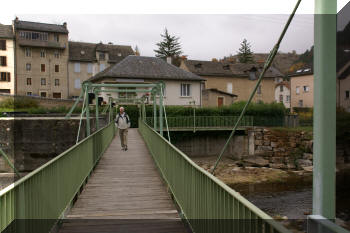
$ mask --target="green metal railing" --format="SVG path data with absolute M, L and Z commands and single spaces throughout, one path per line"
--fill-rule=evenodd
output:
M 70 206 L 74 198 L 87 179 L 96 164 L 113 139 L 116 130 L 113 120 L 110 124 L 91 135 L 45 164 L 6 188 L 0 192 L 0 231 L 2 232 L 6 227 L 9 232 L 31 232 L 35 233 L 42 232 L 48 232 L 54 225 L 58 219 L 62 218 L 64 213 Z
M 191 116 L 181 116 L 179 117 L 167 117 L 168 126 L 171 130 L 175 129 L 192 128 L 195 130 L 199 129 L 214 128 L 232 128 L 238 120 L 239 116 L 195 116 L 197 117 Z M 284 116 L 269 117 L 261 116 L 244 116 L 240 122 L 239 121 L 238 127 L 262 126 L 271 127 L 283 127 L 285 123 L 285 119 Z M 154 126 L 154 117 L 146 117 L 146 123 L 151 126 Z M 157 116 L 156 120 L 158 123 L 159 119 Z M 163 119 L 164 123 L 166 121 Z
M 195 116 L 197 117 L 189 116 L 183 116 L 181 117 L 167 117 L 168 125 L 169 128 L 205 128 L 218 127 L 216 128 L 225 127 L 231 127 L 237 122 L 238 118 L 238 116 Z M 243 120 L 240 122 L 240 126 L 253 126 L 253 119 L 255 119 L 251 116 L 245 116 Z M 154 118 L 152 117 L 147 117 L 145 122 L 149 125 L 153 125 Z M 159 121 L 159 118 L 157 118 L 157 121 Z
M 194 232 L 260 232 L 291 232 L 275 221 L 269 216 L 252 204 L 238 193 L 233 190 L 208 172 L 197 165 L 183 153 L 165 139 L 144 122 L 140 119 L 139 124 L 139 130 L 145 141 L 164 179 L 168 185 L 174 197 L 182 212 L 183 216 L 189 223 Z

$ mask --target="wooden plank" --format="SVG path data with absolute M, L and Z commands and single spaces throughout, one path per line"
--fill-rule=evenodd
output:
M 129 129 L 128 142 L 128 151 L 121 151 L 119 136 L 114 139 L 97 166 L 80 196 L 64 220 L 60 231 L 61 233 L 90 232 L 190 232 L 184 225 L 180 218 L 173 202 L 162 181 L 152 158 L 144 142 L 136 129 Z

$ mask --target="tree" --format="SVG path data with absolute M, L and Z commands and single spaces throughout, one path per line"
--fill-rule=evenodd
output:
M 136 44 L 135 49 L 135 54 L 136 56 L 140 56 L 140 52 L 138 47 Z
M 181 47 L 181 45 L 179 41 L 179 37 L 169 35 L 168 30 L 165 28 L 164 34 L 160 34 L 163 39 L 162 41 L 156 44 L 158 47 L 159 48 L 153 51 L 157 54 L 155 56 L 160 58 L 173 57 L 171 58 L 177 57 L 182 54 Z
M 250 63 L 254 62 L 253 55 L 253 53 L 250 48 L 251 47 L 250 42 L 249 44 L 245 38 L 241 44 L 241 47 L 238 52 L 238 56 L 239 62 L 244 63 Z

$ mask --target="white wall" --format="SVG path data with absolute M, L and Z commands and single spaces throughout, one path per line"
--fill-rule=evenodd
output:
M 275 91 L 275 100 L 278 104 L 280 102 L 280 98 L 279 100 L 280 95 L 283 95 L 283 103 L 286 108 L 290 108 L 290 90 L 285 86 L 283 86 L 283 92 L 280 91 L 280 86 L 276 86 Z M 289 101 L 287 101 L 287 96 L 289 96 Z
M 7 58 L 7 65 L 6 67 L 0 66 L 0 72 L 9 72 L 11 81 L 9 82 L 4 82 L 0 81 L 0 89 L 10 89 L 11 94 L 14 94 L 14 82 L 15 78 L 14 71 L 14 41 L 11 39 L 6 39 L 6 51 L 0 50 L 0 56 L 6 56 Z
M 201 105 L 201 93 L 200 86 L 201 88 L 200 82 L 186 81 L 165 81 L 165 96 L 164 103 L 167 105 L 176 105 L 187 106 L 192 105 L 188 102 L 194 101 L 197 106 Z M 190 96 L 188 97 L 182 97 L 181 94 L 181 86 L 182 82 L 184 84 L 190 84 L 191 86 Z
M 176 105 L 185 106 L 194 105 L 189 103 L 189 102 L 194 101 L 197 106 L 201 105 L 201 83 L 198 81 L 180 81 L 172 80 L 170 81 L 164 81 L 165 85 L 165 89 L 164 102 L 165 105 Z M 181 94 L 181 86 L 182 82 L 184 84 L 190 84 L 191 86 L 190 96 L 188 97 L 182 97 Z M 108 101 L 109 95 L 114 98 L 118 98 L 118 93 L 109 93 L 101 92 L 100 94 L 104 99 L 104 101 Z M 137 93 L 137 98 L 141 98 L 144 93 Z M 154 83 L 159 82 L 159 80 L 155 80 L 146 83 Z M 152 103 L 152 100 L 150 99 L 149 103 Z M 144 88 L 139 88 L 142 89 L 146 89 Z M 127 82 L 122 82 L 125 83 Z M 107 88 L 110 89 L 112 88 Z

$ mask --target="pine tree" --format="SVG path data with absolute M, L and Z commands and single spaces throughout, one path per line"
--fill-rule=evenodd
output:
M 153 51 L 157 54 L 155 56 L 160 58 L 173 57 L 171 58 L 177 57 L 182 54 L 181 47 L 181 45 L 179 41 L 179 37 L 169 35 L 168 30 L 165 28 L 164 34 L 160 34 L 163 39 L 162 41 L 156 44 L 158 47 L 159 48 Z
M 250 42 L 249 44 L 245 38 L 241 44 L 241 48 L 239 49 L 238 56 L 239 62 L 244 63 L 250 63 L 254 62 L 253 55 L 253 53 L 250 48 L 251 47 Z

